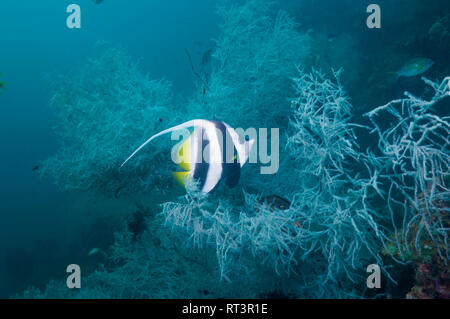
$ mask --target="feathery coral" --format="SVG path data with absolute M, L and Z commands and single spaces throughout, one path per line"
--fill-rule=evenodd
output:
M 121 49 L 107 48 L 76 73 L 61 79 L 54 86 L 54 94 L 49 104 L 57 111 L 58 119 L 57 131 L 61 137 L 62 149 L 55 155 L 44 162 L 42 174 L 52 177 L 57 184 L 67 189 L 95 190 L 113 194 L 120 187 L 124 187 L 118 167 L 123 160 L 136 146 L 133 141 L 137 143 L 150 132 L 156 131 L 174 120 L 168 113 L 173 108 L 170 82 L 163 80 L 159 81 L 151 80 L 139 71 L 138 66 Z M 138 185 L 139 177 L 147 175 L 152 165 L 147 156 L 140 156 L 141 161 L 133 161 L 134 166 L 126 167 L 126 185 Z
M 377 108 L 366 114 L 373 126 L 372 132 L 378 136 L 378 148 L 381 154 L 376 160 L 379 167 L 384 167 L 381 172 L 383 183 L 388 187 L 387 204 L 387 210 L 390 214 L 396 235 L 394 241 L 395 251 L 401 255 L 397 258 L 405 259 L 405 253 L 410 256 L 412 248 L 420 254 L 423 242 L 430 240 L 441 258 L 447 263 L 449 259 L 449 251 L 448 242 L 449 228 L 445 221 L 448 217 L 449 210 L 448 205 L 450 197 L 449 180 L 450 151 L 449 146 L 450 118 L 447 114 L 450 103 L 450 78 L 446 78 L 440 84 L 424 79 L 426 83 L 434 92 L 434 96 L 428 101 L 414 96 L 406 91 L 406 98 L 393 101 Z M 409 237 L 415 233 L 413 240 Z
M 194 97 L 191 102 L 192 106 L 207 117 L 226 121 L 233 126 L 244 122 L 247 127 L 272 127 L 282 125 L 286 126 L 289 109 L 287 98 L 291 91 L 290 77 L 295 75 L 296 67 L 304 62 L 309 52 L 309 37 L 297 31 L 297 25 L 291 17 L 284 11 L 279 11 L 274 18 L 271 11 L 272 6 L 270 2 L 262 0 L 250 0 L 241 5 L 220 8 L 219 13 L 223 21 L 220 26 L 222 34 L 217 41 L 217 48 L 213 54 L 214 66 L 212 73 L 209 77 L 208 85 L 204 93 L 202 88 Z M 231 120 L 235 118 L 236 112 L 240 114 L 238 123 Z

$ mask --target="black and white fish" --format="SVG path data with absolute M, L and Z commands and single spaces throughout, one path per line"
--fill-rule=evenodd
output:
M 240 177 L 240 170 L 247 161 L 249 157 L 250 152 L 255 141 L 253 139 L 241 141 L 237 132 L 227 124 L 223 122 L 197 119 L 173 127 L 160 132 L 150 138 L 130 155 L 121 166 L 128 162 L 131 158 L 145 146 L 157 137 L 172 132 L 184 129 L 193 128 L 193 130 L 189 137 L 183 141 L 175 151 L 177 164 L 185 171 L 173 173 L 174 177 L 184 186 L 186 181 L 195 180 L 202 192 L 208 193 L 214 190 L 222 180 L 226 180 L 226 185 L 232 188 L 237 185 Z

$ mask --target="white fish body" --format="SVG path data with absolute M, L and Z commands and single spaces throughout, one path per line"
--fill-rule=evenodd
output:
M 234 187 L 238 182 L 240 175 L 240 170 L 248 159 L 251 150 L 254 144 L 254 140 L 245 141 L 241 144 L 238 133 L 226 123 L 201 119 L 197 119 L 173 127 L 160 132 L 151 137 L 130 155 L 121 166 L 125 165 L 131 158 L 145 146 L 157 137 L 172 132 L 193 127 L 194 129 L 191 135 L 183 143 L 180 148 L 187 148 L 183 152 L 183 156 L 187 156 L 179 166 L 187 171 L 174 173 L 175 178 L 184 186 L 185 179 L 195 179 L 200 181 L 201 192 L 208 193 L 215 189 L 221 180 L 226 179 L 228 187 Z M 224 161 L 225 157 L 223 143 L 218 135 L 220 131 L 224 140 L 226 135 L 230 137 L 234 148 L 237 154 L 231 163 Z M 208 152 L 204 154 L 203 144 L 207 141 Z M 208 158 L 202 158 L 205 154 Z

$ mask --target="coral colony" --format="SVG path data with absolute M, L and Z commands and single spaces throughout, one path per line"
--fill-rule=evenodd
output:
M 278 292 L 288 296 L 326 298 L 357 297 L 365 295 L 366 267 L 371 264 L 379 265 L 386 279 L 394 284 L 398 281 L 391 265 L 414 262 L 421 266 L 421 275 L 432 272 L 429 260 L 439 260 L 440 267 L 449 267 L 449 136 L 450 77 L 438 82 L 422 79 L 434 94 L 425 99 L 408 93 L 402 98 L 373 109 L 358 120 L 353 117 L 353 108 L 340 80 L 341 70 L 326 74 L 316 70 L 306 72 L 301 67 L 309 53 L 310 40 L 308 35 L 299 33 L 293 20 L 284 11 L 273 17 L 266 1 L 251 0 L 242 5 L 220 10 L 223 21 L 216 49 L 210 53 L 213 70 L 206 81 L 200 81 L 196 92 L 181 105 L 175 107 L 170 82 L 152 80 L 140 73 L 139 69 L 123 51 L 109 48 L 88 64 L 84 70 L 56 87 L 51 103 L 60 117 L 58 130 L 65 145 L 60 152 L 46 161 L 40 171 L 65 187 L 111 194 L 149 193 L 149 187 L 143 187 L 142 180 L 148 180 L 152 194 L 161 194 L 159 187 L 164 187 L 171 195 L 138 223 L 133 218 L 131 231 L 118 232 L 108 257 L 109 262 L 84 279 L 84 289 L 69 292 L 57 282 L 51 282 L 44 291 L 32 289 L 25 296 L 107 297 L 146 298 L 262 297 Z M 223 186 L 208 194 L 199 191 L 195 180 L 186 183 L 186 192 L 171 182 L 170 139 L 161 137 L 121 168 L 120 164 L 148 137 L 167 128 L 197 118 L 212 119 L 229 123 L 233 127 L 280 128 L 280 166 L 277 174 L 265 176 L 259 174 L 259 164 L 248 164 L 236 188 L 230 189 Z M 360 131 L 369 136 L 369 142 L 358 139 Z M 424 279 L 419 283 L 432 290 L 431 283 Z M 197 278 L 195 285 L 189 283 L 190 278 Z

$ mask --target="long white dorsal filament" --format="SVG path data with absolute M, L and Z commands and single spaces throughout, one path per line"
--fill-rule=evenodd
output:
M 162 131 L 156 134 L 151 137 L 144 143 L 139 147 L 122 163 L 120 167 L 122 167 L 137 153 L 144 147 L 154 139 L 162 135 L 179 130 L 184 129 L 191 127 L 201 126 L 202 127 L 204 126 L 203 122 L 204 120 L 196 119 L 198 120 L 192 120 L 176 126 L 170 128 Z

